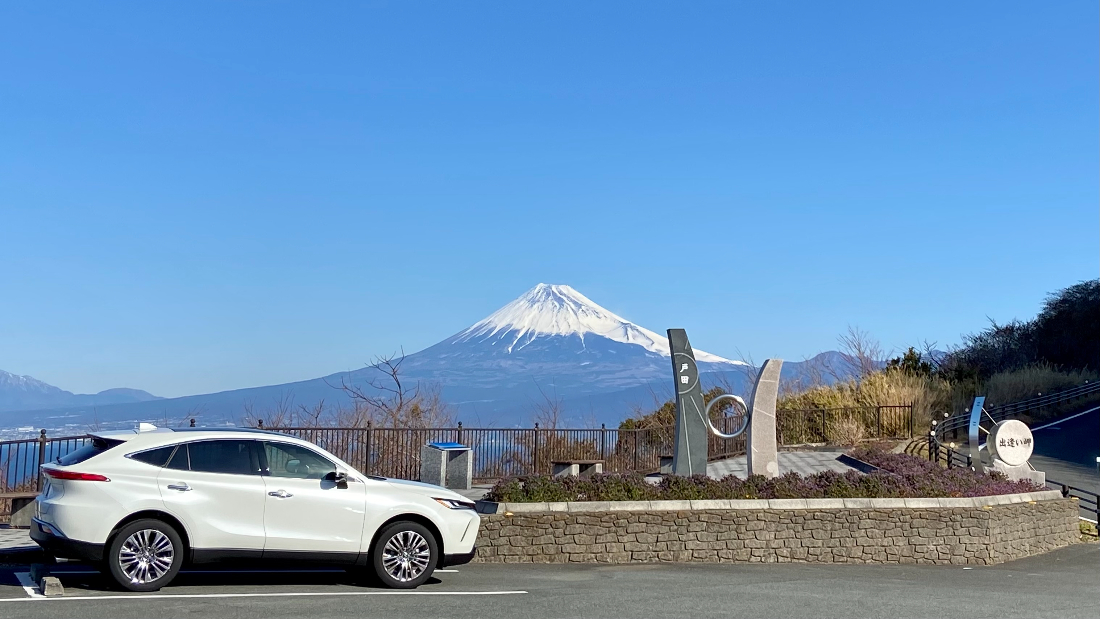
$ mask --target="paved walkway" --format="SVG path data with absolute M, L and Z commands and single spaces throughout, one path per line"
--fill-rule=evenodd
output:
M 456 490 L 454 491 L 472 500 L 476 501 L 482 499 L 488 492 L 492 488 L 492 484 L 473 484 L 470 490 Z
M 0 528 L 0 551 L 5 551 L 29 549 L 37 548 L 37 545 L 33 542 L 29 536 L 29 529 Z
M 794 472 L 804 475 L 809 475 L 828 470 L 844 473 L 853 469 L 835 459 L 846 451 L 789 451 L 778 453 L 778 459 L 780 474 Z M 707 475 L 714 478 L 721 478 L 731 474 L 746 478 L 748 473 L 747 462 L 747 456 L 742 455 L 734 458 L 709 463 L 707 467 Z

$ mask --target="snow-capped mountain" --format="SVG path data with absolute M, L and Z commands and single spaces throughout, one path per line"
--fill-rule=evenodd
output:
M 639 326 L 601 307 L 568 285 L 551 285 L 540 283 L 518 298 L 450 339 L 451 345 L 473 342 L 495 346 L 503 345 L 505 353 L 517 352 L 541 337 L 564 336 L 577 336 L 584 345 L 585 337 L 594 335 L 615 342 L 638 345 L 650 352 L 667 357 L 671 355 L 667 337 Z M 703 362 L 735 364 L 739 363 L 699 350 L 695 350 L 696 359 Z
M 565 403 L 565 423 L 579 423 L 582 417 L 614 424 L 630 413 L 631 406 L 651 403 L 654 394 L 671 395 L 672 372 L 667 337 L 640 326 L 612 312 L 568 286 L 540 284 L 450 338 L 406 357 L 399 369 L 405 385 L 415 383 L 440 385 L 444 399 L 455 405 L 459 417 L 469 425 L 477 423 L 509 426 L 529 424 L 534 407 L 548 397 Z M 310 406 L 323 399 L 328 405 L 346 403 L 347 395 L 335 387 L 346 381 L 363 385 L 383 376 L 369 367 L 300 382 L 147 402 L 104 405 L 100 402 L 69 403 L 20 407 L 54 410 L 31 413 L 3 413 L 0 426 L 23 425 L 14 418 L 32 416 L 44 419 L 65 419 L 67 424 L 92 415 L 91 403 L 96 405 L 95 415 L 99 422 L 144 420 L 158 422 L 199 415 L 204 423 L 240 422 L 247 402 L 256 412 L 290 396 L 296 405 Z M 737 385 L 747 365 L 695 349 L 700 371 L 713 377 L 721 374 Z
M 409 376 L 439 383 L 460 402 L 466 399 L 463 394 L 470 389 L 518 388 L 530 397 L 552 388 L 560 397 L 574 397 L 617 390 L 671 377 L 670 353 L 667 338 L 631 322 L 600 306 L 569 286 L 539 284 L 481 321 L 437 344 L 408 357 L 403 367 Z M 703 371 L 734 370 L 739 363 L 696 349 L 696 357 Z M 484 401 L 486 393 L 474 393 L 474 399 Z
M 0 369 L 0 411 L 40 409 L 73 406 L 128 403 L 154 400 L 159 398 L 144 391 L 124 388 L 110 389 L 94 394 L 75 394 L 26 375 L 17 375 Z

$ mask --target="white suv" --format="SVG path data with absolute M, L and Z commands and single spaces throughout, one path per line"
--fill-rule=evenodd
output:
M 196 564 L 259 558 L 265 563 L 286 561 L 337 564 L 368 569 L 390 588 L 414 588 L 428 579 L 436 568 L 471 561 L 480 520 L 472 502 L 457 493 L 433 485 L 363 475 L 329 453 L 308 442 L 276 433 L 243 429 L 165 430 L 144 424 L 136 431 L 95 434 L 87 445 L 41 467 L 48 484 L 38 499 L 30 537 L 55 556 L 94 562 L 130 591 L 154 591 L 172 581 L 185 561 Z

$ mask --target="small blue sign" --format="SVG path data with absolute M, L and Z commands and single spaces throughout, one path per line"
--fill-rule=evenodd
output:
M 467 447 L 459 443 L 453 442 L 432 442 L 428 445 L 434 448 L 442 450 L 447 450 L 468 449 Z

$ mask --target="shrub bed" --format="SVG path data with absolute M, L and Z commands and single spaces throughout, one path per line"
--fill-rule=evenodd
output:
M 865 474 L 854 471 L 843 473 L 827 471 L 808 476 L 791 473 L 771 479 L 758 475 L 742 478 L 731 475 L 718 480 L 703 475 L 683 476 L 667 475 L 658 483 L 651 483 L 638 473 L 594 475 L 586 478 L 535 476 L 502 480 L 493 487 L 485 498 L 491 501 L 505 503 L 546 502 L 679 500 L 736 499 L 838 498 L 922 498 L 971 497 L 1039 491 L 1043 489 L 1029 481 L 1009 481 L 999 474 L 977 473 L 968 469 L 944 469 L 915 456 L 889 453 L 880 447 L 861 447 L 853 451 L 851 455 L 884 470 Z

